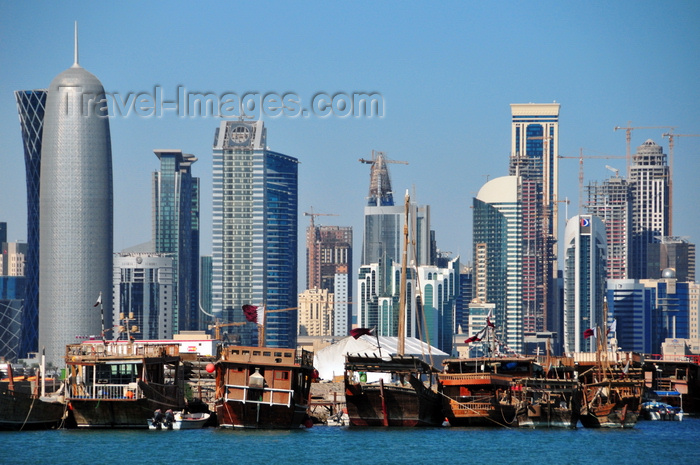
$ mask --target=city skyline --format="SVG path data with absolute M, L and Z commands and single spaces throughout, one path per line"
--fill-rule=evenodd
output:
M 363 8 L 337 7 L 329 19 L 335 31 L 313 29 L 323 14 L 280 5 L 273 13 L 263 6 L 247 5 L 243 15 L 264 17 L 271 34 L 260 34 L 256 26 L 240 20 L 237 43 L 254 45 L 217 48 L 217 32 L 227 21 L 183 4 L 176 14 L 140 6 L 139 16 L 100 5 L 89 9 L 47 5 L 45 19 L 28 14 L 28 6 L 7 4 L 0 5 L 0 36 L 8 46 L 0 51 L 4 72 L 0 80 L 0 138 L 6 145 L 0 179 L 0 221 L 8 222 L 8 240 L 26 239 L 25 181 L 22 148 L 13 90 L 45 88 L 71 55 L 73 20 L 80 23 L 82 54 L 91 71 L 101 79 L 107 91 L 125 97 L 131 92 L 154 92 L 158 85 L 167 100 L 175 97 L 178 87 L 221 95 L 227 91 L 292 92 L 306 98 L 318 92 L 378 92 L 384 97 L 384 116 L 370 118 L 310 117 L 262 117 L 270 132 L 270 148 L 299 158 L 299 211 L 315 210 L 340 216 L 323 219 L 322 225 L 348 225 L 361 232 L 369 167 L 356 161 L 376 150 L 385 151 L 389 158 L 409 161 L 409 165 L 389 167 L 395 193 L 411 189 L 417 203 L 431 206 L 431 220 L 439 248 L 460 255 L 463 264 L 471 261 L 471 199 L 488 180 L 507 174 L 510 148 L 509 104 L 558 101 L 561 105 L 559 154 L 574 159 L 582 146 L 584 155 L 625 155 L 625 131 L 614 131 L 614 126 L 673 126 L 677 134 L 700 134 L 700 118 L 696 110 L 700 92 L 692 83 L 699 65 L 700 42 L 691 19 L 698 17 L 698 4 L 675 1 L 673 6 L 625 2 L 592 6 L 546 3 L 535 6 L 507 2 L 506 12 L 491 12 L 486 4 L 470 3 L 450 3 L 423 13 L 396 10 L 391 4 Z M 157 165 L 152 156 L 154 148 L 175 147 L 202 157 L 192 174 L 202 178 L 202 254 L 211 253 L 212 134 L 220 119 L 212 117 L 178 118 L 173 113 L 147 118 L 132 115 L 111 118 L 115 185 L 114 252 L 145 242 L 151 235 L 149 177 Z M 689 236 L 696 244 L 700 236 L 700 220 L 692 201 L 700 193 L 692 175 L 700 171 L 700 137 L 677 138 L 674 153 L 674 235 Z M 559 197 L 572 203 L 560 206 L 559 232 L 565 220 L 584 210 L 578 206 L 578 161 L 561 159 Z M 608 164 L 625 173 L 624 160 L 584 159 L 585 182 L 609 178 Z M 632 132 L 632 151 L 650 138 L 668 153 L 667 129 L 637 129 Z M 154 14 L 179 27 L 151 28 Z M 260 66 L 270 62 L 286 72 L 268 73 Z M 660 24 L 652 32 L 637 25 L 653 22 Z M 526 47 L 528 32 L 541 47 Z M 557 40 L 540 42 L 542 29 Z M 185 25 L 193 27 L 193 34 L 178 33 Z M 103 29 L 103 17 L 116 27 Z M 291 30 L 311 31 L 292 36 Z M 356 236 L 354 249 L 361 249 Z

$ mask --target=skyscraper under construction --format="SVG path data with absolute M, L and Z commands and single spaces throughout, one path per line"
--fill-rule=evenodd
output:
M 557 267 L 556 251 L 558 216 L 557 197 L 558 187 L 559 103 L 541 104 L 511 104 L 512 120 L 511 134 L 512 140 L 509 169 L 510 176 L 521 176 L 522 227 L 523 245 L 522 274 L 522 286 L 524 335 L 530 335 L 547 330 L 556 331 L 561 325 L 560 314 L 554 310 L 555 294 L 554 280 Z

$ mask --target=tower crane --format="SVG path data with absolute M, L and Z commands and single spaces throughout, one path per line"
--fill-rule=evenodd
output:
M 309 216 L 310 218 L 310 228 L 314 228 L 315 224 L 314 223 L 314 218 L 318 216 L 340 216 L 336 214 L 319 213 L 315 213 L 313 209 L 313 207 L 310 207 L 311 212 L 304 212 L 304 216 Z
M 394 204 L 392 190 L 387 165 L 389 163 L 396 163 L 408 165 L 408 161 L 389 160 L 384 152 L 376 151 L 373 150 L 371 160 L 367 160 L 363 158 L 359 159 L 360 163 L 371 164 L 370 173 L 369 205 L 386 206 Z
M 372 159 L 368 160 L 363 158 L 358 159 L 361 163 L 370 164 L 374 165 L 377 161 L 380 155 L 385 163 L 392 163 L 408 165 L 410 163 L 406 161 L 393 160 L 386 158 L 385 152 L 372 150 Z
M 662 134 L 662 137 L 668 137 L 669 141 L 669 182 L 668 180 L 669 188 L 669 226 L 668 224 L 669 235 L 672 235 L 672 226 L 673 202 L 672 204 L 673 196 L 673 186 L 672 182 L 673 178 L 674 142 L 674 137 L 700 137 L 700 135 L 696 134 L 673 134 L 673 127 L 669 132 Z
M 626 148 L 627 170 L 627 178 L 631 177 L 630 176 L 631 158 L 631 134 L 632 130 L 637 129 L 669 129 L 673 132 L 674 127 L 666 126 L 639 127 L 631 127 L 631 121 L 628 121 L 628 126 L 624 127 L 616 126 L 614 129 L 615 131 L 624 129 L 626 132 Z
M 583 148 L 580 148 L 580 152 L 578 157 L 572 156 L 559 156 L 559 158 L 570 159 L 579 159 L 579 174 L 578 178 L 579 182 L 579 214 L 582 203 L 583 192 L 584 174 L 584 158 L 595 159 L 619 159 L 626 158 L 626 156 L 604 155 L 583 155 Z
M 291 308 L 275 309 L 271 310 L 263 309 L 263 320 L 261 323 L 260 321 L 256 323 L 258 326 L 259 340 L 259 344 L 264 344 L 264 330 L 265 318 L 267 314 L 271 313 L 275 313 L 287 311 L 294 310 L 298 309 L 298 307 L 289 307 Z M 208 329 L 214 330 L 214 335 L 215 339 L 219 340 L 221 335 L 220 329 L 223 327 L 242 326 L 252 322 L 248 321 L 244 321 L 225 323 L 219 322 L 218 321 L 213 324 L 208 326 Z

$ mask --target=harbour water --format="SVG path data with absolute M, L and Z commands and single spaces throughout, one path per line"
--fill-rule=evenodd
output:
M 285 431 L 225 430 L 212 428 L 186 431 L 110 430 L 65 430 L 14 432 L 0 432 L 0 464 L 12 465 L 65 463 L 73 465 L 90 464 L 206 465 L 249 464 L 297 464 L 301 463 L 362 465 L 405 464 L 465 464 L 469 463 L 540 464 L 610 464 L 671 463 L 700 464 L 700 418 L 686 418 L 682 422 L 640 421 L 634 429 L 620 430 L 587 429 L 580 427 L 575 430 L 552 430 L 461 428 L 394 429 L 314 426 L 306 430 Z

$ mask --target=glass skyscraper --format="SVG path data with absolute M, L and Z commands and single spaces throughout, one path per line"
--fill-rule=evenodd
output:
M 43 127 L 47 90 L 21 90 L 14 92 L 17 103 L 23 142 L 26 175 L 27 211 L 27 250 L 25 266 L 26 286 L 23 309 L 21 315 L 21 334 L 18 352 L 21 357 L 26 357 L 28 353 L 38 351 L 39 279 L 39 228 L 40 222 L 39 209 L 41 153 Z
M 266 131 L 262 121 L 223 121 L 216 131 L 213 150 L 213 313 L 225 322 L 238 322 L 242 325 L 224 328 L 243 345 L 254 345 L 258 343 L 257 325 L 246 322 L 241 306 L 248 304 L 265 307 L 268 311 L 265 326 L 265 345 L 269 347 L 295 347 L 297 332 L 297 308 L 298 159 L 268 150 L 266 146 Z
M 154 150 L 161 163 L 160 171 L 153 173 L 153 241 L 156 253 L 167 254 L 173 259 L 174 280 L 173 327 L 175 332 L 182 331 L 199 330 L 199 202 L 199 178 L 192 176 L 191 167 L 198 159 L 190 154 L 183 154 L 181 150 Z
M 474 264 L 474 305 L 481 308 L 488 304 L 494 304 L 494 321 L 497 336 L 518 354 L 522 351 L 524 342 L 523 309 L 523 239 L 523 221 L 522 204 L 520 200 L 520 178 L 516 176 L 504 176 L 488 181 L 480 190 L 473 202 L 474 214 L 473 218 Z
M 596 336 L 585 338 L 584 331 L 588 329 L 596 330 L 598 335 L 607 328 L 604 319 L 604 302 L 606 289 L 607 263 L 607 242 L 605 226 L 599 217 L 589 215 L 580 215 L 569 219 L 565 232 L 564 301 L 564 346 L 566 352 L 594 352 L 596 348 Z

